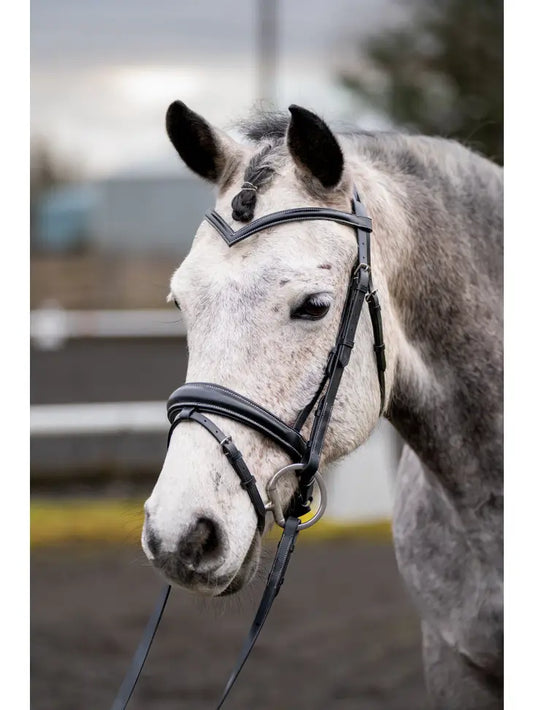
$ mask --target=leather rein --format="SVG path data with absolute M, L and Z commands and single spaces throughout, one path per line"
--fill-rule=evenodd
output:
M 230 247 L 255 234 L 283 223 L 317 220 L 331 220 L 354 228 L 358 246 L 358 255 L 352 269 L 335 344 L 328 356 L 322 380 L 312 399 L 299 413 L 294 424 L 290 426 L 258 404 L 236 392 L 213 383 L 186 383 L 173 392 L 166 405 L 170 426 L 167 449 L 176 426 L 187 421 L 201 425 L 216 439 L 247 493 L 257 516 L 259 533 L 263 534 L 267 512 L 271 511 L 277 524 L 284 528 L 259 607 L 237 661 L 216 708 L 221 708 L 255 643 L 282 583 L 299 531 L 313 525 L 323 514 L 326 504 L 326 489 L 318 470 L 325 437 L 342 376 L 351 356 L 357 327 L 364 302 L 368 304 L 372 324 L 377 371 L 380 390 L 380 415 L 384 409 L 386 364 L 380 304 L 372 283 L 370 244 L 372 224 L 357 194 L 354 190 L 351 213 L 326 208 L 314 207 L 287 209 L 261 217 L 236 231 L 213 209 L 207 212 L 205 218 Z M 241 423 L 268 437 L 288 454 L 293 462 L 276 472 L 266 487 L 268 502 L 264 503 L 253 476 L 234 442 L 205 414 L 216 414 Z M 149 651 L 170 592 L 170 585 L 165 585 L 162 590 L 111 710 L 124 710 L 132 694 Z M 286 511 L 278 495 L 278 482 L 284 475 L 296 475 L 297 487 Z M 315 481 L 320 489 L 320 506 L 310 519 L 301 522 L 300 517 L 310 512 Z M 314 409 L 314 417 L 310 435 L 306 442 L 300 431 Z

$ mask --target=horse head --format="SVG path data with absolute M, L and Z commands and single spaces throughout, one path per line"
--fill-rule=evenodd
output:
M 171 278 L 169 299 L 181 310 L 186 327 L 189 352 L 187 382 L 215 383 L 249 398 L 291 426 L 320 386 L 329 354 L 335 342 L 358 246 L 352 228 L 334 221 L 316 220 L 274 225 L 230 247 L 207 220 L 200 225 L 189 254 Z M 186 421 L 173 432 L 160 476 L 146 504 L 142 544 L 147 556 L 171 582 L 208 596 L 236 592 L 253 577 L 259 562 L 262 535 L 254 507 L 221 448 L 205 428 Z M 342 142 L 318 116 L 302 108 L 290 106 L 291 118 L 248 131 L 248 142 L 241 143 L 211 125 L 179 101 L 168 109 L 166 125 L 170 140 L 188 167 L 217 187 L 216 211 L 233 231 L 274 212 L 301 207 L 319 207 L 351 212 L 355 176 L 343 153 Z M 322 452 L 322 464 L 349 453 L 365 441 L 380 418 L 380 389 L 377 379 L 371 322 L 366 310 L 362 314 L 351 360 L 337 395 Z M 267 501 L 266 485 L 276 471 L 290 463 L 289 454 L 268 437 L 240 422 L 215 414 L 210 417 L 236 444 L 254 478 L 263 502 Z M 296 485 L 296 478 L 287 476 L 280 482 L 282 506 L 288 505 Z M 311 413 L 301 431 L 308 437 L 313 418 Z M 268 515 L 266 529 L 273 523 Z

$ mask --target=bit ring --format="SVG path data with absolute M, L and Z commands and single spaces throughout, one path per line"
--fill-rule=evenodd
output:
M 285 519 L 283 511 L 283 506 L 277 488 L 277 484 L 281 477 L 294 471 L 302 470 L 304 467 L 304 463 L 294 463 L 284 467 L 275 473 L 266 486 L 266 492 L 269 500 L 265 505 L 265 509 L 272 512 L 276 523 L 283 528 L 285 525 Z M 320 491 L 320 502 L 318 508 L 312 517 L 303 523 L 299 523 L 298 530 L 307 529 L 316 523 L 324 514 L 327 504 L 327 494 L 325 482 L 319 472 L 315 472 L 314 479 Z

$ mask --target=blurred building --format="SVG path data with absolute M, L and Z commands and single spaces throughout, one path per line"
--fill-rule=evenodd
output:
M 82 249 L 88 244 L 91 238 L 91 228 L 90 223 L 96 207 L 96 193 L 94 187 L 89 185 L 69 185 L 50 189 L 38 202 L 35 214 L 34 232 L 32 242 L 32 247 L 41 250 L 59 253 Z
M 196 230 L 206 210 L 214 200 L 212 188 L 196 177 L 176 169 L 176 175 L 128 172 L 88 183 L 57 188 L 46 193 L 37 204 L 35 233 L 33 247 L 41 252 L 64 252 L 84 249 L 104 254 L 171 253 L 181 257 L 187 253 Z

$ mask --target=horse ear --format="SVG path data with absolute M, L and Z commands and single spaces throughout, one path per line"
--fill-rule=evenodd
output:
M 171 142 L 187 166 L 201 177 L 215 183 L 219 181 L 224 171 L 232 153 L 231 148 L 234 143 L 230 137 L 210 126 L 204 118 L 192 111 L 182 101 L 175 101 L 169 107 L 166 114 L 166 130 Z
M 312 112 L 296 105 L 290 105 L 291 119 L 287 134 L 287 142 L 290 153 L 299 168 L 310 173 L 319 180 L 324 188 L 333 188 L 338 184 L 341 178 L 344 164 L 343 154 L 335 137 L 325 122 Z

